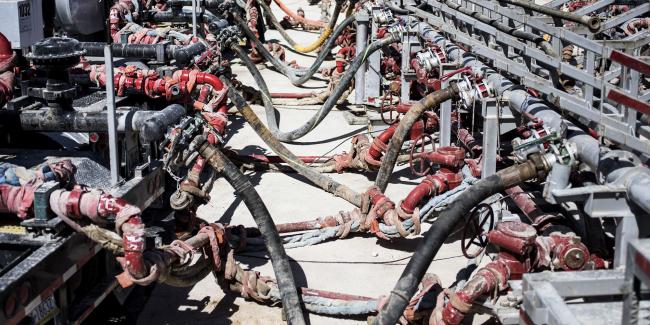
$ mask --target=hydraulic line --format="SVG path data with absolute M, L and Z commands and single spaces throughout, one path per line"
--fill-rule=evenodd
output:
M 341 2 L 337 1 L 329 24 L 325 27 L 318 39 L 309 45 L 300 45 L 291 38 L 286 31 L 279 23 L 272 12 L 270 7 L 262 0 L 256 0 L 259 5 L 264 9 L 266 15 L 273 25 L 287 41 L 297 52 L 304 53 L 308 53 L 317 49 L 326 41 L 333 31 L 341 9 Z
M 316 60 L 307 70 L 297 70 L 289 67 L 273 56 L 264 46 L 241 18 L 235 17 L 240 27 L 246 36 L 254 45 L 263 56 L 268 61 L 280 72 L 289 78 L 293 85 L 300 86 L 309 80 L 317 71 L 326 58 L 330 53 L 331 49 L 335 47 L 336 38 L 349 26 L 355 21 L 355 16 L 350 16 L 340 23 L 336 28 L 331 36 L 323 47 Z
M 307 25 L 322 28 L 326 28 L 326 23 L 322 21 L 312 20 L 302 17 L 298 15 L 290 9 L 280 0 L 273 0 L 278 6 L 283 11 L 293 19 L 305 25 Z M 268 12 L 271 13 L 270 9 L 264 9 Z M 268 8 L 269 5 L 263 4 Z
M 438 218 L 419 244 L 397 283 L 391 292 L 384 306 L 372 323 L 374 324 L 391 325 L 396 324 L 418 288 L 418 286 L 431 262 L 446 239 L 460 224 L 469 214 L 468 212 L 487 197 L 528 180 L 542 176 L 548 169 L 550 165 L 542 156 L 534 155 L 525 163 L 506 168 L 489 177 L 482 179 L 467 189 L 449 204 L 448 208 L 442 211 Z
M 267 110 L 267 117 L 272 129 L 277 129 L 273 133 L 281 142 L 290 142 L 299 139 L 317 127 L 320 123 L 334 107 L 341 96 L 349 86 L 354 77 L 356 72 L 361 66 L 368 56 L 386 45 L 399 41 L 399 36 L 391 34 L 385 38 L 374 42 L 370 44 L 364 53 L 357 55 L 349 68 L 341 78 L 338 84 L 321 108 L 306 122 L 301 126 L 290 132 L 280 132 L 277 123 L 273 114 L 275 110 Z M 255 73 L 251 71 L 253 75 L 259 77 L 259 73 Z M 262 84 L 263 80 L 256 80 L 258 84 Z M 241 51 L 236 51 L 241 58 Z M 254 66 L 250 66 L 249 69 L 254 68 Z M 267 94 L 262 96 L 268 96 L 268 92 Z
M 595 16 L 590 16 L 586 15 L 580 16 L 567 12 L 537 4 L 533 2 L 525 0 L 498 0 L 501 2 L 532 10 L 541 13 L 554 17 L 573 22 L 577 23 L 582 24 L 589 28 L 591 32 L 595 33 L 599 31 L 601 26 L 599 17 Z
M 187 64 L 196 56 L 202 54 L 207 48 L 205 44 L 201 42 L 197 42 L 184 46 L 179 45 L 157 44 L 127 44 L 115 43 L 111 44 L 111 49 L 114 56 L 126 58 L 157 59 L 159 48 L 163 49 L 165 58 L 169 59 L 173 59 L 180 64 Z M 95 56 L 102 57 L 104 44 L 99 42 L 80 42 L 80 47 L 86 51 L 86 56 Z
M 215 170 L 222 174 L 235 190 L 237 196 L 243 199 L 264 238 L 265 243 L 270 256 L 274 271 L 281 294 L 282 302 L 288 324 L 301 325 L 305 323 L 300 305 L 300 300 L 298 292 L 287 256 L 272 218 L 261 198 L 247 178 L 241 172 L 220 150 L 204 139 L 203 144 L 198 151 L 202 154 Z
M 164 11 L 152 11 L 148 12 L 148 17 L 144 20 L 154 22 L 192 22 L 192 13 L 191 9 L 184 8 L 179 12 L 170 10 Z M 197 14 L 198 20 L 208 23 L 208 24 L 215 23 L 220 19 L 209 11 L 205 11 Z
M 342 198 L 356 206 L 361 207 L 363 203 L 362 195 L 344 185 L 337 182 L 331 178 L 316 171 L 306 165 L 282 144 L 261 121 L 244 99 L 233 87 L 229 80 L 222 78 L 222 80 L 229 88 L 228 94 L 229 98 L 249 124 L 266 144 L 283 160 L 292 168 L 297 172 L 324 190 L 337 196 Z
M 499 30 L 512 36 L 533 42 L 543 50 L 546 54 L 555 58 L 559 58 L 559 54 L 554 50 L 552 45 L 542 37 L 532 33 L 513 28 L 494 19 L 475 11 L 449 0 L 445 0 L 444 3 L 449 7 L 474 18 Z
M 430 109 L 450 99 L 458 97 L 459 93 L 459 89 L 456 84 L 452 84 L 448 87 L 434 92 L 428 95 L 413 105 L 411 107 L 401 120 L 394 134 L 389 141 L 388 148 L 382 160 L 381 166 L 378 173 L 374 184 L 383 192 L 386 190 L 389 178 L 393 170 L 401 149 L 406 137 L 414 124 L 420 117 L 425 110 Z

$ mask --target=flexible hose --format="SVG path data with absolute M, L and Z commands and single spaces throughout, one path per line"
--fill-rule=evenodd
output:
M 237 196 L 243 199 L 264 238 L 267 249 L 269 253 L 279 289 L 281 293 L 282 303 L 288 324 L 294 324 L 301 325 L 305 323 L 300 305 L 300 300 L 298 292 L 287 256 L 272 218 L 261 198 L 250 182 L 232 162 L 217 148 L 205 140 L 199 150 L 201 155 L 205 157 L 214 169 L 222 174 L 235 190 Z
M 422 240 L 419 244 L 397 283 L 391 292 L 384 306 L 372 324 L 392 325 L 396 324 L 415 293 L 428 267 L 442 245 L 447 238 L 469 214 L 468 212 L 484 199 L 509 187 L 516 185 L 533 178 L 538 177 L 538 173 L 546 171 L 540 162 L 541 156 L 534 158 L 523 164 L 509 167 L 498 172 L 494 175 L 483 179 L 471 186 L 453 201 L 449 205 L 447 209 L 442 211 L 430 230 L 426 232 Z
M 114 56 L 126 58 L 157 59 L 159 50 L 162 46 L 164 53 L 164 57 L 168 59 L 174 59 L 180 64 L 187 64 L 196 56 L 206 51 L 207 47 L 203 42 L 197 42 L 187 45 L 151 44 L 127 44 L 115 43 L 111 44 L 111 49 Z M 81 48 L 86 50 L 86 56 L 94 56 L 103 57 L 105 43 L 97 42 L 80 42 Z
M 391 174 L 393 170 L 401 149 L 406 137 L 414 124 L 419 118 L 425 110 L 432 108 L 442 103 L 459 95 L 459 90 L 457 84 L 452 84 L 448 87 L 431 93 L 412 106 L 400 121 L 398 126 L 389 142 L 387 151 L 382 160 L 382 162 L 375 181 L 375 185 L 383 192 L 385 191 Z
M 193 18 L 191 8 L 184 8 L 179 12 L 170 10 L 164 11 L 149 11 L 145 21 L 158 22 L 191 22 Z M 198 22 L 203 21 L 209 24 L 217 22 L 220 19 L 212 13 L 208 11 L 205 11 L 197 13 L 197 18 Z
M 274 0 L 274 1 L 278 6 L 283 11 L 293 19 L 305 25 L 313 26 L 315 27 L 322 28 L 326 27 L 326 23 L 322 21 L 312 20 L 302 17 L 298 15 L 291 10 L 280 0 Z M 267 12 L 271 12 L 270 10 Z
M 249 39 L 263 56 L 268 61 L 281 73 L 289 78 L 293 85 L 299 86 L 310 80 L 312 76 L 316 73 L 318 69 L 330 53 L 331 49 L 335 47 L 336 38 L 349 26 L 355 21 L 355 17 L 353 16 L 347 18 L 338 25 L 318 56 L 315 62 L 306 70 L 297 70 L 287 66 L 276 58 L 267 50 L 256 36 L 240 18 L 236 17 L 238 23 L 248 39 Z
M 329 23 L 327 27 L 325 27 L 320 36 L 317 40 L 310 44 L 305 46 L 299 45 L 295 45 L 293 46 L 295 50 L 301 53 L 308 53 L 313 51 L 319 48 L 328 38 L 331 34 L 335 26 L 339 16 L 341 8 L 341 1 L 336 1 L 335 7 L 331 18 Z
M 297 44 L 280 24 L 275 17 L 270 8 L 263 0 L 256 0 L 259 5 L 264 9 L 266 15 L 273 25 L 283 37 L 297 52 L 304 53 L 309 53 L 319 48 L 328 38 L 331 35 L 339 15 L 341 7 L 341 3 L 337 0 L 330 22 L 324 29 L 318 39 L 308 45 L 301 45 Z
M 290 142 L 298 139 L 304 136 L 318 126 L 321 122 L 334 107 L 343 93 L 347 90 L 357 71 L 368 56 L 386 45 L 399 41 L 399 36 L 391 34 L 383 39 L 375 41 L 369 45 L 364 53 L 359 53 L 341 78 L 338 84 L 321 108 L 306 122 L 301 126 L 289 132 L 280 132 L 277 123 L 271 124 L 274 120 L 269 120 L 270 126 L 278 131 L 272 132 L 281 142 Z M 267 110 L 267 119 L 271 116 L 271 119 L 275 119 L 274 110 Z M 264 80 L 255 80 L 260 84 Z M 257 74 L 253 73 L 254 77 Z
M 222 77 L 222 80 L 229 88 L 228 94 L 229 98 L 249 124 L 266 144 L 284 161 L 297 172 L 319 187 L 326 191 L 344 199 L 357 207 L 361 207 L 363 203 L 363 199 L 362 195 L 344 185 L 337 182 L 329 177 L 318 172 L 306 165 L 280 142 L 262 122 L 256 114 L 252 110 L 245 100 L 234 88 L 228 79 Z

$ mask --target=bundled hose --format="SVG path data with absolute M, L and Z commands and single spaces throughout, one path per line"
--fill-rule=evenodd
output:
M 294 170 L 318 186 L 326 191 L 344 199 L 358 207 L 363 206 L 363 199 L 362 195 L 344 185 L 339 183 L 327 176 L 315 171 L 306 165 L 280 142 L 262 122 L 247 103 L 245 99 L 235 90 L 229 80 L 222 78 L 222 80 L 229 88 L 228 95 L 231 100 L 245 119 L 265 143 L 284 161 Z
M 300 16 L 294 12 L 289 9 L 281 0 L 274 0 L 274 1 L 278 6 L 283 11 L 289 16 L 296 21 L 297 21 L 305 25 L 307 25 L 315 27 L 322 28 L 326 27 L 326 23 L 322 21 L 311 20 Z M 270 8 L 269 10 L 265 9 L 267 12 L 271 13 Z M 266 3 L 263 4 L 266 6 Z
M 213 168 L 224 176 L 234 189 L 238 197 L 242 198 L 254 219 L 264 238 L 281 294 L 282 304 L 289 324 L 305 324 L 300 304 L 299 296 L 287 255 L 282 245 L 282 241 L 268 210 L 251 183 L 231 161 L 221 152 L 207 141 L 204 141 L 199 150 L 200 154 L 206 158 Z
M 374 184 L 384 193 L 388 184 L 389 178 L 393 170 L 403 144 L 414 123 L 417 121 L 424 111 L 432 108 L 450 99 L 455 98 L 459 95 L 459 87 L 455 84 L 451 84 L 448 88 L 438 90 L 428 95 L 413 105 L 400 121 L 398 126 L 389 142 L 387 151 L 382 160 L 381 166 L 379 170 Z
M 326 58 L 330 53 L 331 49 L 335 47 L 336 38 L 349 26 L 355 21 L 355 16 L 350 16 L 343 21 L 338 25 L 318 56 L 316 60 L 309 68 L 300 70 L 294 69 L 281 62 L 269 52 L 241 18 L 237 17 L 235 18 L 247 38 L 253 43 L 255 47 L 264 57 L 268 61 L 281 73 L 288 77 L 293 85 L 300 86 L 309 80 L 317 71 Z
M 265 2 L 260 0 L 256 0 L 259 5 L 263 8 L 267 16 L 273 25 L 285 39 L 297 52 L 304 53 L 309 53 L 319 48 L 328 38 L 331 35 L 341 10 L 342 1 L 337 1 L 331 18 L 329 24 L 324 29 L 318 39 L 308 45 L 298 45 L 290 36 L 277 20 L 273 14 L 270 7 Z
M 530 179 L 542 177 L 550 165 L 540 155 L 534 155 L 525 163 L 506 168 L 489 177 L 482 179 L 470 187 L 454 200 L 447 209 L 441 212 L 438 218 L 419 244 L 410 260 L 388 298 L 385 305 L 374 320 L 373 324 L 391 325 L 396 324 L 418 288 L 418 286 L 431 262 L 446 239 L 461 223 L 469 214 L 470 210 L 487 197 Z
M 399 36 L 391 34 L 389 36 L 371 43 L 367 48 L 365 53 L 357 55 L 350 67 L 341 78 L 338 84 L 321 108 L 306 122 L 301 126 L 289 132 L 280 132 L 275 117 L 275 109 L 270 109 L 271 104 L 265 104 L 268 122 L 272 130 L 273 135 L 280 141 L 285 142 L 290 142 L 298 139 L 304 136 L 318 126 L 327 115 L 334 107 L 343 93 L 347 90 L 357 71 L 368 56 L 386 45 L 399 41 Z M 253 75 L 258 85 L 265 84 L 259 73 L 255 73 L 256 68 L 248 63 L 243 58 L 242 51 L 236 51 L 237 53 L 247 66 Z M 262 95 L 264 100 L 270 101 L 270 96 L 266 98 L 263 97 L 268 95 L 268 89 L 267 93 Z

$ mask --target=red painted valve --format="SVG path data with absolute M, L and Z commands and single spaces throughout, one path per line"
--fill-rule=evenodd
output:
M 383 96 L 381 100 L 380 111 L 380 116 L 382 120 L 385 124 L 390 125 L 394 124 L 399 121 L 399 114 L 394 108 L 392 104 L 393 100 L 393 95 L 394 94 L 390 93 Z M 386 112 L 389 115 L 386 118 Z
M 435 151 L 435 146 L 433 138 L 429 134 L 423 133 L 413 142 L 410 149 L 409 162 L 410 168 L 413 175 L 420 177 L 428 174 L 431 170 L 431 163 L 426 159 L 425 155 L 427 152 L 431 152 Z M 427 150 L 427 147 L 430 147 L 430 150 Z

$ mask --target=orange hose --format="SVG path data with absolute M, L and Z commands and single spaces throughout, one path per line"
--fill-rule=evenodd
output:
M 281 2 L 281 0 L 274 0 L 275 3 L 288 15 L 293 19 L 303 24 L 312 26 L 320 28 L 325 28 L 327 23 L 319 20 L 313 20 L 304 18 L 298 15 L 294 12 L 292 11 Z

